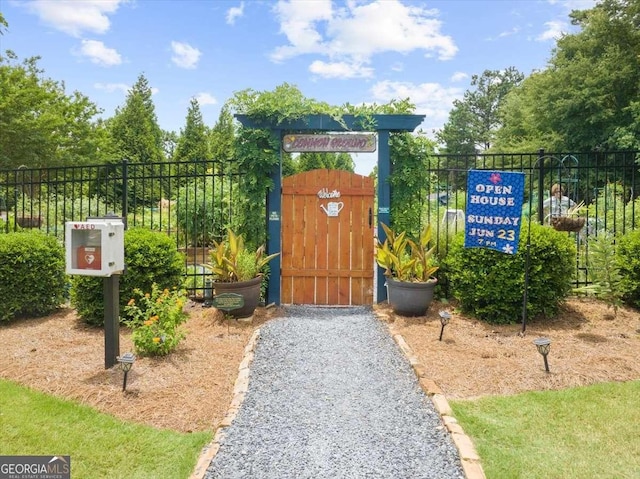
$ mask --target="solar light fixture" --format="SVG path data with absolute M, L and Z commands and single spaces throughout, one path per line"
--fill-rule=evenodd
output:
M 449 322 L 451 315 L 448 311 L 443 310 L 439 312 L 439 313 L 441 325 L 441 329 L 439 339 L 439 341 L 442 341 L 442 339 L 444 328 Z
M 544 360 L 545 370 L 547 373 L 550 372 L 547 357 L 549 353 L 550 349 L 550 345 L 551 343 L 550 339 L 543 337 L 536 339 L 533 341 L 537 348 L 538 352 L 542 355 Z
M 125 391 L 127 382 L 128 373 L 131 369 L 135 360 L 134 353 L 128 352 L 123 355 L 116 358 L 120 366 L 124 373 L 123 384 L 122 391 Z

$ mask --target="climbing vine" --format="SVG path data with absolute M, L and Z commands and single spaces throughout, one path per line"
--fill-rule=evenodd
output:
M 385 114 L 412 114 L 416 107 L 407 99 L 390 101 L 386 104 L 352 105 L 348 103 L 340 106 L 332 106 L 327 103 L 307 98 L 293 85 L 285 83 L 271 91 L 261 92 L 251 89 L 239 91 L 227 103 L 235 114 L 245 115 L 255 122 L 276 126 L 301 120 L 310 115 L 327 115 L 348 129 L 343 119 L 347 115 L 354 115 L 356 124 L 361 128 L 372 130 L 376 128 L 374 115 Z M 266 211 L 264 206 L 259 208 L 255 205 L 265 205 L 266 193 L 274 188 L 271 178 L 272 169 L 280 167 L 279 141 L 270 130 L 240 127 L 236 139 L 235 149 L 239 171 L 244 172 L 246 180 L 238 210 L 242 213 L 236 229 L 251 243 L 263 243 L 266 239 L 265 217 Z M 406 209 L 406 200 L 417 197 L 424 163 L 427 152 L 434 150 L 430 144 L 406 134 L 392 135 L 391 151 L 394 172 L 391 180 L 394 191 L 392 210 L 399 216 L 407 215 L 406 223 L 419 227 L 419 214 L 414 211 L 415 206 Z M 418 221 L 414 223 L 414 216 Z

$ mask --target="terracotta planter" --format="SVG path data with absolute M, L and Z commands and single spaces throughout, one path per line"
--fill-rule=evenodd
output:
M 392 307 L 393 312 L 402 316 L 424 316 L 430 305 L 433 299 L 435 286 L 438 280 L 434 278 L 427 282 L 405 282 L 396 280 L 391 278 L 387 278 L 386 283 L 389 303 Z
M 245 318 L 251 316 L 254 312 L 259 303 L 260 297 L 260 291 L 262 280 L 262 275 L 251 280 L 242 282 L 232 282 L 228 283 L 222 282 L 215 282 L 213 283 L 215 294 L 230 293 L 234 293 L 242 295 L 244 299 L 244 306 L 238 309 L 229 312 L 233 317 L 240 318 Z

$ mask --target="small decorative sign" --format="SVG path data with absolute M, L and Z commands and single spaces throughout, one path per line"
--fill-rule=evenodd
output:
M 295 134 L 285 135 L 283 139 L 283 149 L 287 152 L 372 152 L 376 151 L 376 134 Z
M 212 302 L 212 306 L 217 308 L 228 312 L 233 310 L 238 309 L 244 306 L 244 298 L 242 295 L 235 293 L 222 293 L 213 297 Z
M 389 207 L 379 207 L 378 209 L 378 213 L 381 214 L 389 214 Z
M 524 191 L 524 173 L 514 172 L 471 170 L 468 177 L 467 186 L 467 202 L 465 222 L 465 247 L 483 247 L 493 249 L 509 254 L 516 254 L 518 248 Z
M 333 217 L 337 217 L 344 206 L 344 202 L 328 202 L 326 206 L 322 204 L 320 204 L 320 208 L 322 208 L 328 216 Z
M 331 191 L 330 191 L 325 187 L 318 191 L 317 195 L 319 199 L 338 198 L 341 196 L 341 192 L 335 189 Z
M 269 221 L 279 221 L 280 219 L 279 213 L 276 211 L 271 211 L 269 215 Z

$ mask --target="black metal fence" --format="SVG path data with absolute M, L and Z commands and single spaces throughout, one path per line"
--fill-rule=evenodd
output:
M 604 231 L 617 235 L 640 228 L 640 151 L 614 152 L 564 153 L 548 153 L 541 150 L 537 153 L 526 154 L 454 155 L 437 155 L 430 158 L 428 181 L 423 190 L 415 197 L 416 207 L 421 213 L 421 224 L 432 223 L 437 231 L 438 250 L 442 256 L 446 253 L 450 236 L 464 227 L 467 172 L 473 169 L 525 172 L 525 193 L 523 215 L 541 224 L 550 224 L 553 213 L 548 206 L 551 188 L 555 183 L 561 188 L 573 209 L 563 214 L 575 214 L 584 219 L 584 225 L 579 231 L 571 233 L 578 247 L 575 278 L 576 287 L 590 282 L 587 272 L 588 237 Z
M 250 180 L 235 168 L 233 160 L 225 161 L 204 160 L 194 162 L 134 164 L 126 161 L 103 165 L 5 170 L 0 171 L 0 226 L 5 233 L 22 228 L 36 228 L 63 240 L 65 221 L 79 221 L 112 213 L 124 217 L 128 227 L 140 226 L 163 232 L 175 238 L 178 248 L 186 253 L 185 274 L 197 279 L 203 275 L 196 265 L 208 262 L 208 245 L 223 237 L 228 227 L 235 229 L 241 224 L 241 207 L 260 208 L 266 214 L 266 203 L 256 204 L 242 201 L 244 181 Z M 586 219 L 584 229 L 573 234 L 579 248 L 576 264 L 576 285 L 589 282 L 586 272 L 586 245 L 588 237 L 602 231 L 621 234 L 640 227 L 640 177 L 638 161 L 640 152 L 547 153 L 542 151 L 533 154 L 453 155 L 438 155 L 431 157 L 426 183 L 405 206 L 419 211 L 420 223 L 429 222 L 436 226 L 440 253 L 445 255 L 451 234 L 464 227 L 467 171 L 474 169 L 525 172 L 524 215 L 544 224 L 550 220 L 544 205 L 552 185 L 558 183 L 574 204 L 584 205 L 579 214 Z M 395 204 L 392 190 L 392 213 Z
M 185 275 L 193 278 L 198 290 L 203 290 L 204 282 L 194 280 L 203 276 L 202 269 L 193 265 L 209 262 L 208 249 L 213 240 L 221 240 L 228 227 L 236 228 L 240 220 L 237 210 L 245 177 L 236 170 L 232 161 L 206 161 L 136 164 L 123 161 L 112 164 L 31 169 L 23 167 L 13 170 L 0 170 L 0 223 L 3 233 L 23 228 L 38 229 L 63 241 L 66 221 L 84 221 L 90 217 L 101 217 L 111 213 L 124 218 L 128 227 L 142 227 L 164 232 L 175 239 L 178 249 L 185 252 Z M 253 208 L 265 208 L 264 204 L 252 204 Z

